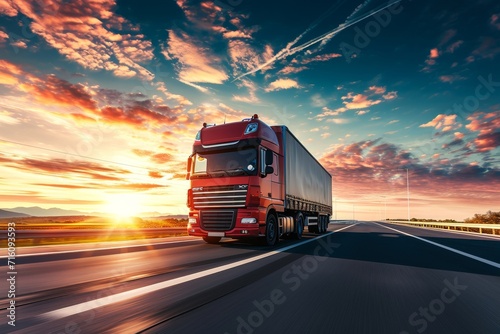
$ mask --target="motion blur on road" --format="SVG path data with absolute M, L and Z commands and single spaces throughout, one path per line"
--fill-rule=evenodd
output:
M 19 248 L 16 305 L 16 327 L 9 326 L 4 318 L 0 327 L 1 333 L 245 333 L 500 333 L 500 238 L 402 226 L 376 222 L 345 222 L 330 223 L 328 233 L 320 235 L 305 233 L 302 241 L 282 240 L 275 248 L 229 239 L 218 245 L 210 245 L 192 237 L 113 243 L 90 249 L 84 245 L 59 246 L 50 248 Z M 1 297 L 1 307 L 5 310 L 9 303 L 6 295 Z

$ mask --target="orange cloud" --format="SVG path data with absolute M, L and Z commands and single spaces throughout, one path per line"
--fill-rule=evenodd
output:
M 478 132 L 478 136 L 473 141 L 474 146 L 478 152 L 488 152 L 500 147 L 500 111 L 497 111 L 488 113 L 481 112 L 477 112 L 467 118 L 471 122 L 466 127 L 469 131 Z
M 338 53 L 328 53 L 330 54 L 326 54 L 318 55 L 312 58 L 307 58 L 301 61 L 302 64 L 307 64 L 313 62 L 321 62 L 328 61 L 328 60 L 340 57 L 342 57 L 342 55 Z
M 439 52 L 437 48 L 434 48 L 430 50 L 430 55 L 428 56 L 432 59 L 440 57 L 439 56 Z
M 368 108 L 374 105 L 376 105 L 382 102 L 382 100 L 370 100 L 367 95 L 359 94 L 354 95 L 353 93 L 348 93 L 348 95 L 342 97 L 342 100 L 344 100 L 344 104 L 347 109 L 363 109 Z
M 376 86 L 370 86 L 368 90 L 373 93 L 375 94 L 379 94 L 380 95 L 385 93 L 386 91 L 386 87 Z
M 153 50 L 151 42 L 144 39 L 144 35 L 136 33 L 137 28 L 122 17 L 112 12 L 116 4 L 114 0 L 104 0 L 89 2 L 82 0 L 77 0 L 70 2 L 63 2 L 55 0 L 44 1 L 41 7 L 38 0 L 12 0 L 8 14 L 17 14 L 17 10 L 31 20 L 30 28 L 32 32 L 42 37 L 51 46 L 68 59 L 77 63 L 83 67 L 94 70 L 105 70 L 113 72 L 116 76 L 129 77 L 137 75 L 146 80 L 152 80 L 153 75 L 138 63 L 153 59 Z M 120 33 L 125 29 L 127 33 Z
M 422 124 L 418 127 L 433 127 L 438 130 L 442 130 L 443 132 L 447 132 L 456 129 L 457 129 L 462 126 L 456 122 L 456 119 L 457 115 L 451 114 L 453 115 L 439 114 L 434 119 L 427 123 L 423 124 Z
M 23 74 L 23 70 L 19 66 L 12 63 L 8 61 L 0 59 L 0 84 L 9 85 L 15 85 L 19 83 L 19 81 L 18 76 L 22 74 Z
M 20 88 L 24 91 L 33 95 L 38 101 L 49 104 L 58 104 L 66 106 L 78 106 L 86 110 L 95 111 L 97 107 L 96 103 L 92 98 L 90 94 L 86 91 L 84 86 L 80 84 L 72 84 L 67 81 L 58 78 L 54 75 L 50 75 L 43 79 L 38 79 L 31 83 L 20 84 Z
M 219 60 L 214 54 L 208 54 L 207 50 L 195 43 L 195 39 L 185 33 L 177 33 L 172 30 L 169 30 L 168 48 L 163 51 L 164 56 L 168 59 L 177 59 L 176 67 L 180 81 L 191 83 L 204 83 L 221 84 L 229 78 L 221 67 L 217 65 Z

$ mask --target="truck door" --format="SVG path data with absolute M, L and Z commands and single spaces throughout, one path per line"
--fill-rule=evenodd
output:
M 279 156 L 275 153 L 273 153 L 273 167 L 274 171 L 272 175 L 270 175 L 271 179 L 271 186 L 272 198 L 275 199 L 283 199 L 282 196 L 282 185 L 280 181 L 280 172 L 279 167 L 280 169 Z

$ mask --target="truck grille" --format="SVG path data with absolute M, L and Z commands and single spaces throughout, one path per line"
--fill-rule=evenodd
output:
M 235 220 L 235 211 L 233 210 L 215 211 L 217 210 L 201 210 L 201 225 L 204 230 L 209 231 L 227 231 L 233 229 Z
M 248 185 L 232 185 L 230 186 L 214 186 L 198 188 L 193 188 L 192 190 L 194 205 L 194 209 L 215 208 L 230 208 L 245 207 L 245 202 L 246 200 Z

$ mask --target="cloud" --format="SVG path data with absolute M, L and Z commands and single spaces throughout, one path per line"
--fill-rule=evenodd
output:
M 448 29 L 442 34 L 438 45 L 440 48 L 447 44 L 452 38 L 456 36 L 457 32 L 457 30 L 453 29 Z
M 368 108 L 374 105 L 376 105 L 382 102 L 383 101 L 379 99 L 375 100 L 370 100 L 367 95 L 361 94 L 355 94 L 351 92 L 344 96 L 342 97 L 343 103 L 347 109 L 363 109 Z
M 37 173 L 44 172 L 50 175 L 56 175 L 61 176 L 65 175 L 73 177 L 79 176 L 92 179 L 106 181 L 124 181 L 123 176 L 131 173 L 129 171 L 121 168 L 111 168 L 97 163 L 85 161 L 69 161 L 64 159 L 54 158 L 44 160 L 31 158 L 18 159 L 11 159 L 9 165 L 32 173 L 35 172 Z
M 392 100 L 398 97 L 398 95 L 397 91 L 390 91 L 392 92 L 388 92 L 388 93 L 383 95 L 382 97 L 386 100 Z
M 460 128 L 461 126 L 460 124 L 456 122 L 456 117 L 458 116 L 454 114 L 450 115 L 442 114 L 438 114 L 434 119 L 427 123 L 423 124 L 422 124 L 418 127 L 432 127 L 443 132 L 446 132 Z
M 53 104 L 57 104 L 65 106 L 77 106 L 83 109 L 93 111 L 97 110 L 96 102 L 82 84 L 73 84 L 67 81 L 60 79 L 54 75 L 49 75 L 44 79 L 36 79 L 32 80 L 32 83 L 24 83 L 19 86 L 21 90 L 30 94 L 42 103 Z
M 457 41 L 448 46 L 446 50 L 449 53 L 454 53 L 454 51 L 460 47 L 463 43 L 463 42 L 464 41 L 460 40 L 458 41 Z
M 498 14 L 493 14 L 490 19 L 490 22 L 489 22 L 492 27 L 497 30 L 500 30 L 500 13 Z
M 322 109 L 322 113 L 318 114 L 315 118 L 322 120 L 327 117 L 332 116 L 337 116 L 347 111 L 349 109 L 345 107 L 341 107 L 333 110 L 328 108 L 329 107 L 323 107 Z
M 179 106 L 183 107 L 187 106 L 192 105 L 192 102 L 187 98 L 179 94 L 177 94 L 171 93 L 163 82 L 158 82 L 156 85 L 158 91 L 162 92 L 168 100 L 176 100 L 179 105 Z
M 335 58 L 342 57 L 342 55 L 338 53 L 328 53 L 330 54 L 326 54 L 318 55 L 314 57 L 310 58 L 306 58 L 301 61 L 302 64 L 307 64 L 313 62 L 324 62 Z
M 233 95 L 233 99 L 234 101 L 250 103 L 255 103 L 260 101 L 256 94 L 257 88 L 256 84 L 251 81 L 246 79 L 243 79 L 236 83 L 239 89 L 240 88 L 245 88 L 249 91 L 247 96 L 237 95 Z
M 0 1 L 0 14 L 8 16 L 13 17 L 18 15 L 18 11 L 13 2 L 11 1 Z
M 477 112 L 467 118 L 471 122 L 464 127 L 473 132 L 478 132 L 477 137 L 472 141 L 473 145 L 477 152 L 488 152 L 500 147 L 500 111 L 497 111 L 488 113 L 481 112 Z
M 173 160 L 174 160 L 172 155 L 171 154 L 163 153 L 159 153 L 151 155 L 151 160 L 156 163 L 159 164 L 164 164 L 172 161 Z
M 226 31 L 223 33 L 223 37 L 229 39 L 239 38 L 250 39 L 252 38 L 251 34 L 248 33 L 248 32 L 236 30 L 237 31 Z
M 24 73 L 21 67 L 10 62 L 5 60 L 0 59 L 0 84 L 7 85 L 17 85 L 20 81 L 18 77 Z
M 28 45 L 26 43 L 27 41 L 25 40 L 19 39 L 17 40 L 12 42 L 9 44 L 15 48 L 20 48 L 24 49 L 28 48 Z M 1 35 L 0 37 L 1 39 Z
M 386 87 L 376 86 L 370 86 L 368 90 L 373 93 L 375 94 L 379 94 L 380 95 L 385 93 L 386 91 Z
M 444 83 L 452 83 L 459 80 L 463 80 L 466 79 L 458 75 L 441 75 L 439 78 L 440 81 Z
M 430 54 L 429 57 L 430 59 L 434 59 L 439 57 L 439 52 L 437 48 L 434 48 L 430 50 Z
M 138 75 L 141 79 L 152 80 L 154 76 L 139 63 L 150 61 L 153 57 L 153 50 L 152 43 L 145 39 L 143 35 L 137 32 L 138 27 L 131 24 L 124 18 L 112 12 L 116 4 L 114 0 L 104 0 L 92 2 L 81 0 L 72 1 L 71 4 L 56 0 L 45 1 L 42 7 L 37 0 L 11 0 L 12 7 L 8 14 L 21 13 L 31 19 L 30 28 L 32 32 L 42 37 L 46 42 L 69 60 L 77 63 L 82 67 L 93 70 L 107 70 L 118 76 L 127 78 Z M 15 7 L 15 12 L 11 9 Z
M 487 201 L 493 204 L 498 193 L 500 170 L 493 168 L 451 160 L 438 156 L 428 162 L 424 162 L 415 157 L 412 153 L 395 144 L 381 142 L 381 138 L 345 144 L 338 144 L 331 147 L 326 152 L 319 160 L 331 174 L 338 190 L 334 192 L 336 196 L 349 200 L 362 201 L 362 197 L 367 198 L 381 194 L 404 193 L 406 186 L 406 170 L 408 170 L 413 200 L 421 196 L 434 199 L 437 192 L 443 197 L 456 199 L 458 201 L 479 203 Z M 492 194 L 489 198 L 484 195 L 488 193 Z
M 309 68 L 302 66 L 296 67 L 289 65 L 281 69 L 278 73 L 284 75 L 293 74 L 301 72 Z
M 264 90 L 267 92 L 281 90 L 295 88 L 301 88 L 301 87 L 298 82 L 292 79 L 291 79 L 285 78 L 287 79 L 278 79 L 270 83 L 268 87 Z
M 162 51 L 167 59 L 173 59 L 177 60 L 176 68 L 180 81 L 188 83 L 202 83 L 221 84 L 229 78 L 223 69 L 219 64 L 219 58 L 213 54 L 208 53 L 207 49 L 202 47 L 200 42 L 191 36 L 181 32 L 177 33 L 169 29 L 169 39 L 167 44 L 167 48 Z
M 156 171 L 149 171 L 148 173 L 149 177 L 157 179 L 162 178 L 163 178 L 163 176 L 160 172 Z
M 322 97 L 319 93 L 318 93 L 311 96 L 311 102 L 312 106 L 317 107 L 325 107 L 325 106 L 327 103 L 326 99 Z
M 484 58 L 493 59 L 500 53 L 500 46 L 498 46 L 497 39 L 490 37 L 480 37 L 480 45 L 476 49 L 472 51 L 469 61 L 473 61 L 477 58 L 484 59 Z
M 1 29 L 0 32 L 0 44 L 4 43 L 9 37 L 9 35 L 3 31 Z

